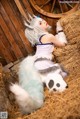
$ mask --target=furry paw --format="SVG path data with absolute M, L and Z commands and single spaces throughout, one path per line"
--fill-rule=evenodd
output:
M 56 24 L 56 30 L 57 32 L 64 29 L 62 27 L 60 22 L 60 21 L 59 20 Z

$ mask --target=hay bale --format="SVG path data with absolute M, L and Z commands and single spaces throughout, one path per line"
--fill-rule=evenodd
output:
M 7 69 L 5 73 L 4 71 L 4 67 L 2 67 L 1 63 L 0 65 L 0 112 L 7 113 L 8 114 L 8 118 L 11 119 L 11 118 L 15 119 L 16 115 L 16 112 L 18 112 L 18 106 L 15 99 L 14 95 L 10 92 L 9 88 L 10 82 L 14 82 L 12 83 L 18 82 L 18 78 L 16 73 L 14 72 L 10 72 L 9 70 L 9 73 Z M 1 114 L 0 116 L 1 118 Z M 18 113 L 17 114 L 18 116 Z
M 74 13 L 61 19 L 61 21 L 63 28 L 68 40 L 68 45 L 63 48 L 57 48 L 54 53 L 58 62 L 62 64 L 69 73 L 69 75 L 67 79 L 65 79 L 67 82 L 69 86 L 69 88 L 65 91 L 62 93 L 52 93 L 50 94 L 46 88 L 45 95 L 45 100 L 44 107 L 43 107 L 40 109 L 31 114 L 26 116 L 27 115 L 20 117 L 23 119 L 80 119 L 80 84 L 80 72 L 79 68 L 80 60 L 80 45 L 79 47 L 80 41 L 80 29 L 78 25 L 79 23 L 80 25 L 80 11 L 78 11 Z
M 58 61 L 59 62 L 67 69 L 70 74 L 72 74 L 74 79 L 78 77 L 80 77 L 80 72 L 79 68 L 80 64 L 80 10 L 78 10 L 78 11 L 74 13 L 71 15 L 71 14 L 61 19 L 61 23 L 64 31 L 66 35 L 68 41 L 68 45 L 63 48 L 57 48 L 54 53 Z
M 61 19 L 61 21 L 63 28 L 68 40 L 68 45 L 62 48 L 57 48 L 54 53 L 58 62 L 62 64 L 69 73 L 69 74 L 68 78 L 65 79 L 67 82 L 69 86 L 69 88 L 65 91 L 62 93 L 49 93 L 49 92 L 46 88 L 45 93 L 45 99 L 44 106 L 38 110 L 33 113 L 32 113 L 29 115 L 21 115 L 21 114 L 18 109 L 19 108 L 14 109 L 13 113 L 10 113 L 10 119 L 14 118 L 15 119 L 80 119 L 80 68 L 79 70 L 80 66 L 80 30 L 79 26 L 80 22 L 80 10 L 76 12 L 67 16 Z M 14 106 L 16 107 L 16 105 L 14 102 L 13 105 Z M 13 78 L 14 80 L 14 77 Z
M 27 116 L 23 116 L 25 117 L 22 119 L 80 119 L 80 84 L 80 68 L 79 70 L 80 62 L 80 45 L 79 47 L 80 41 L 80 26 L 79 28 L 80 20 L 80 10 L 76 12 L 65 17 L 61 19 L 61 21 L 63 28 L 68 40 L 68 45 L 62 48 L 56 48 L 55 52 L 54 53 L 58 62 L 62 64 L 64 67 L 69 73 L 69 74 L 68 78 L 65 79 L 69 86 L 69 88 L 65 91 L 62 93 L 53 93 L 49 94 L 49 93 L 46 89 L 45 94 L 45 102 L 44 107 L 37 111 Z
M 0 65 L 0 112 L 8 111 L 11 110 L 11 105 L 9 101 L 8 96 L 7 96 L 5 87 L 3 77 L 3 69 L 1 63 Z
M 80 10 L 78 11 L 77 12 L 72 14 L 73 15 L 69 15 L 61 19 L 62 26 L 66 35 L 69 42 L 71 44 L 75 43 L 80 41 Z

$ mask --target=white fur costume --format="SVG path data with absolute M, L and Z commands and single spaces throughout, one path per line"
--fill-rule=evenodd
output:
M 56 72 L 57 72 L 56 74 L 61 75 L 62 79 L 64 79 L 64 78 L 67 74 L 66 72 L 62 70 L 59 64 L 54 64 L 55 63 L 51 61 L 52 59 L 52 53 L 54 49 L 54 44 L 50 43 L 44 43 L 44 45 L 41 41 L 41 37 L 44 35 L 46 35 L 47 38 L 51 36 L 51 35 L 53 35 L 46 31 L 45 33 L 45 30 L 43 30 L 39 23 L 44 20 L 36 16 L 30 19 L 32 20 L 28 23 L 30 24 L 25 24 L 27 27 L 25 31 L 25 35 L 31 43 L 33 45 L 37 44 L 36 45 L 36 51 L 35 55 L 36 61 L 35 59 L 34 65 L 36 68 L 41 74 L 42 77 L 45 77 L 46 76 L 45 73 L 42 74 L 41 72 L 45 72 L 47 69 L 47 73 L 46 74 L 50 73 L 54 74 Z M 57 34 L 55 37 L 57 37 L 59 41 L 61 41 L 63 43 L 67 43 L 66 37 L 64 33 L 65 32 L 58 32 L 62 30 L 62 28 L 60 22 L 57 22 L 56 28 Z M 44 78 L 45 80 L 44 82 L 46 83 L 47 80 L 45 79 L 47 78 Z M 57 65 L 57 69 L 55 69 L 55 66 Z M 47 26 L 50 28 L 52 28 L 49 25 Z M 59 72 L 56 71 L 58 68 Z M 51 69 L 51 73 L 50 71 Z
M 43 86 L 40 75 L 36 70 L 34 66 L 33 67 L 34 61 L 35 58 L 31 56 L 29 56 L 26 58 L 21 62 L 18 74 L 19 76 L 19 84 L 12 84 L 10 87 L 10 89 L 15 95 L 17 102 L 19 105 L 22 112 L 22 113 L 26 113 L 26 114 L 30 113 L 43 106 L 44 98 Z
M 20 63 L 19 74 L 19 84 L 13 84 L 10 86 L 10 90 L 14 93 L 17 101 L 23 113 L 30 113 L 43 106 L 44 99 L 43 86 L 43 82 L 44 82 L 50 91 L 59 91 L 61 92 L 65 90 L 67 86 L 67 85 L 63 78 L 65 77 L 66 73 L 62 71 L 61 66 L 60 68 L 59 64 L 55 64 L 51 61 L 52 57 L 52 50 L 48 48 L 52 48 L 52 46 L 47 44 L 44 52 L 39 52 L 39 50 L 43 49 L 38 47 L 36 52 L 35 56 L 29 56 L 23 60 L 21 64 Z M 48 34 L 48 31 L 47 33 L 42 30 L 39 25 L 39 23 L 42 19 L 35 16 L 33 17 L 35 18 L 31 18 L 31 21 L 27 21 L 30 23 L 28 25 L 26 21 L 25 23 L 26 27 L 25 34 L 28 39 L 31 43 L 32 45 L 36 45 L 34 44 L 39 43 L 39 39 L 41 35 L 46 34 Z M 42 61 L 42 65 L 41 63 Z
M 67 36 L 63 33 L 65 32 L 60 32 L 58 31 L 63 31 L 63 29 L 59 21 L 58 21 L 56 25 L 56 30 L 57 34 L 55 36 L 57 39 L 63 43 L 67 44 L 68 43 L 66 37 Z

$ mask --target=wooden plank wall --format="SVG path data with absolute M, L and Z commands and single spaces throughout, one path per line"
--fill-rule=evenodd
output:
M 26 12 L 24 11 L 28 10 L 28 11 L 37 15 L 38 13 L 33 9 L 31 7 L 28 1 L 29 0 L 0 0 L 0 58 L 3 58 L 7 64 L 11 62 L 17 61 L 16 60 L 26 56 L 33 51 L 33 49 L 30 44 L 26 37 L 25 38 L 24 30 L 24 26 L 21 16 L 22 13 L 25 17 L 26 16 Z M 54 26 L 55 21 L 54 20 L 41 15 L 42 19 L 43 18 L 50 23 L 50 25 Z
M 28 53 L 32 52 L 33 49 L 32 48 L 30 44 L 25 36 L 24 31 L 24 27 L 21 16 L 19 9 L 18 9 L 16 4 L 14 0 L 0 0 L 0 56 L 5 59 L 6 63 L 13 62 L 18 59 L 23 57 L 27 56 Z M 27 9 L 27 5 L 30 12 L 31 10 L 31 9 L 28 4 L 29 4 L 26 0 L 22 0 L 24 1 L 20 4 L 23 5 L 24 5 L 24 10 L 23 8 L 24 12 L 26 7 Z

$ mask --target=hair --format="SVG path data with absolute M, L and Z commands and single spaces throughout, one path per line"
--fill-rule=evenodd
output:
M 28 28 L 28 26 L 25 30 L 25 35 L 28 39 L 32 45 L 33 46 L 40 41 L 37 40 L 39 39 L 41 35 L 46 34 L 48 34 L 48 28 L 47 31 L 44 31 L 40 26 L 39 22 L 42 21 L 42 18 L 36 17 L 32 19 L 30 23 L 29 27 L 33 27 L 32 28 Z M 51 26 L 49 26 L 49 29 L 51 29 Z

